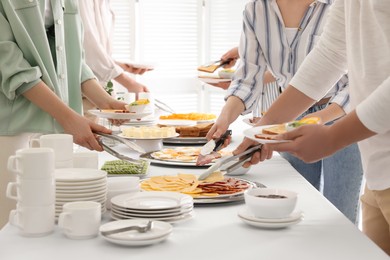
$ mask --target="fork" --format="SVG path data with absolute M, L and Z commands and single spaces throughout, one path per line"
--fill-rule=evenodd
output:
M 140 226 L 134 225 L 136 226 L 130 226 L 117 229 L 106 231 L 102 231 L 101 234 L 105 236 L 121 233 L 128 231 L 135 230 L 139 232 L 140 233 L 146 233 L 146 232 L 151 230 L 153 226 L 153 221 L 149 220 L 145 226 Z

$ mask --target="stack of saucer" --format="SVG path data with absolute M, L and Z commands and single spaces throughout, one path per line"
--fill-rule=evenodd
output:
M 84 168 L 64 168 L 55 170 L 56 194 L 55 213 L 56 219 L 62 211 L 63 205 L 68 202 L 79 201 L 95 201 L 101 203 L 102 214 L 106 211 L 107 185 L 107 173 L 104 171 L 96 169 Z
M 173 223 L 181 222 L 192 218 L 193 214 L 193 199 L 191 196 L 175 192 L 149 191 L 148 192 L 128 193 L 116 196 L 111 199 L 111 217 L 117 220 L 124 219 L 139 218 L 157 220 Z

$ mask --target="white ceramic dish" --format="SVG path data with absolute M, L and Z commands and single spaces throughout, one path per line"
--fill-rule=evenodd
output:
M 266 222 L 252 221 L 245 218 L 239 217 L 242 221 L 252 226 L 260 228 L 271 229 L 277 229 L 286 228 L 290 226 L 294 225 L 300 222 L 301 222 L 302 219 L 301 218 L 294 221 L 288 222 Z
M 134 209 L 149 210 L 155 210 L 170 209 L 179 208 L 185 205 L 193 202 L 193 198 L 191 196 L 174 192 L 166 192 L 150 191 L 148 192 L 143 192 L 127 194 L 123 194 L 118 196 L 113 197 L 111 200 L 112 205 L 118 206 L 124 208 Z
M 64 184 L 66 182 L 72 182 L 72 185 L 77 185 L 77 184 L 81 185 L 90 184 L 94 183 L 94 181 L 98 182 L 104 179 L 107 175 L 108 174 L 104 171 L 96 169 L 82 168 L 64 168 L 60 169 L 56 169 L 55 172 L 55 177 L 56 183 Z M 86 183 L 82 183 L 82 184 L 79 182 L 88 182 Z
M 266 128 L 271 127 L 276 125 L 263 125 L 265 126 L 260 126 L 247 129 L 243 131 L 244 136 L 259 143 L 264 143 L 262 144 L 269 143 L 275 143 L 290 142 L 290 140 L 269 140 L 257 138 L 254 136 L 257 134 L 261 134 L 263 129 Z
M 142 233 L 135 231 L 130 231 L 108 235 L 109 236 L 102 235 L 103 238 L 110 242 L 117 244 L 131 246 L 142 246 L 154 244 L 162 241 L 166 239 L 171 233 L 173 229 L 169 223 L 160 221 L 153 221 L 152 228 L 149 232 Z M 127 219 L 123 220 L 120 220 L 109 222 L 101 226 L 99 230 L 101 232 L 113 230 L 133 225 L 142 226 L 147 224 L 148 220 L 136 219 Z
M 185 222 L 193 218 L 193 211 L 187 214 L 183 214 L 175 217 L 169 217 L 163 218 L 165 217 L 159 218 L 146 218 L 144 219 L 149 219 L 167 222 L 173 224 L 175 224 Z M 117 214 L 117 213 L 111 211 L 111 218 L 116 220 L 125 219 L 135 219 L 132 217 L 126 216 L 121 214 Z M 138 217 L 137 217 L 138 219 L 140 218 Z
M 298 220 L 299 219 L 303 219 L 304 216 L 302 211 L 295 211 L 287 217 L 283 218 L 259 218 L 255 217 L 253 213 L 249 210 L 249 208 L 245 206 L 238 211 L 238 216 L 247 220 L 255 222 L 260 222 L 265 223 L 263 222 L 272 223 L 277 223 L 294 222 Z
M 99 110 L 89 110 L 87 111 L 101 118 L 112 119 L 120 120 L 137 119 L 142 119 L 142 118 L 152 114 L 152 112 L 134 113 L 122 113 L 106 112 Z
M 193 207 L 187 209 L 182 211 L 183 212 L 177 212 L 157 213 L 152 212 L 135 213 L 127 211 L 123 211 L 115 207 L 111 207 L 112 212 L 116 214 L 119 214 L 130 217 L 131 218 L 159 218 L 159 219 L 163 218 L 167 218 L 178 217 L 182 215 L 190 213 L 193 209 Z

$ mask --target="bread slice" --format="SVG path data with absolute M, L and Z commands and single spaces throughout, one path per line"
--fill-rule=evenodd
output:
M 271 127 L 265 128 L 262 131 L 263 134 L 273 135 L 277 135 L 285 133 L 287 131 L 286 129 L 286 125 L 284 124 L 279 124 Z

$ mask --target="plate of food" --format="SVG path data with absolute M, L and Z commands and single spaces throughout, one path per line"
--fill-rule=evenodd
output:
M 164 115 L 160 116 L 160 120 L 159 123 L 161 124 L 165 124 L 170 121 L 165 121 L 168 120 L 189 120 L 194 122 L 193 126 L 199 123 L 214 122 L 216 118 L 217 118 L 215 114 L 209 113 L 203 113 L 193 112 L 191 113 L 175 113 L 167 115 Z
M 138 164 L 122 160 L 113 160 L 109 161 L 106 161 L 102 167 L 100 169 L 107 172 L 107 176 L 113 177 L 122 176 L 134 176 L 142 178 L 144 178 L 148 175 L 148 171 L 150 163 L 149 161 L 144 160 L 140 160 Z
M 166 144 L 203 144 L 207 143 L 206 135 L 214 123 L 203 123 L 201 124 L 197 124 L 193 126 L 182 126 L 176 127 L 176 131 L 179 135 L 178 137 L 166 139 L 162 141 Z
M 157 151 L 146 153 L 141 155 L 140 158 L 147 159 L 152 163 L 159 164 L 167 165 L 184 166 L 196 166 L 196 162 L 201 149 L 200 147 L 176 147 L 174 148 L 167 148 Z M 215 153 L 215 159 L 218 159 L 224 156 L 230 155 L 231 151 L 220 150 L 218 153 Z M 206 167 L 212 164 L 205 164 Z
M 152 112 L 134 113 L 129 112 L 128 110 L 108 109 L 98 109 L 94 110 L 89 110 L 87 111 L 101 118 L 120 120 L 139 119 L 148 116 L 152 114 Z
M 179 136 L 179 135 L 176 131 L 175 127 L 170 127 L 150 126 L 131 126 L 127 127 L 123 127 L 121 128 L 122 132 L 118 136 L 128 139 L 147 140 L 152 140 L 169 138 L 173 138 Z
M 192 174 L 180 174 L 174 175 L 154 176 L 148 179 L 142 180 L 140 186 L 142 191 L 169 191 L 177 192 L 189 195 L 194 198 L 194 204 L 221 203 L 238 201 L 242 201 L 244 198 L 244 192 L 251 188 L 256 187 L 256 184 L 246 180 L 230 177 L 224 177 L 221 172 L 216 171 L 204 180 L 200 181 L 196 175 Z
M 290 142 L 290 140 L 277 140 L 276 137 L 277 136 L 297 128 L 303 125 L 314 124 L 320 124 L 320 118 L 316 117 L 311 117 L 282 124 L 267 125 L 255 127 L 248 129 L 244 130 L 244 136 L 260 143 L 273 143 Z

